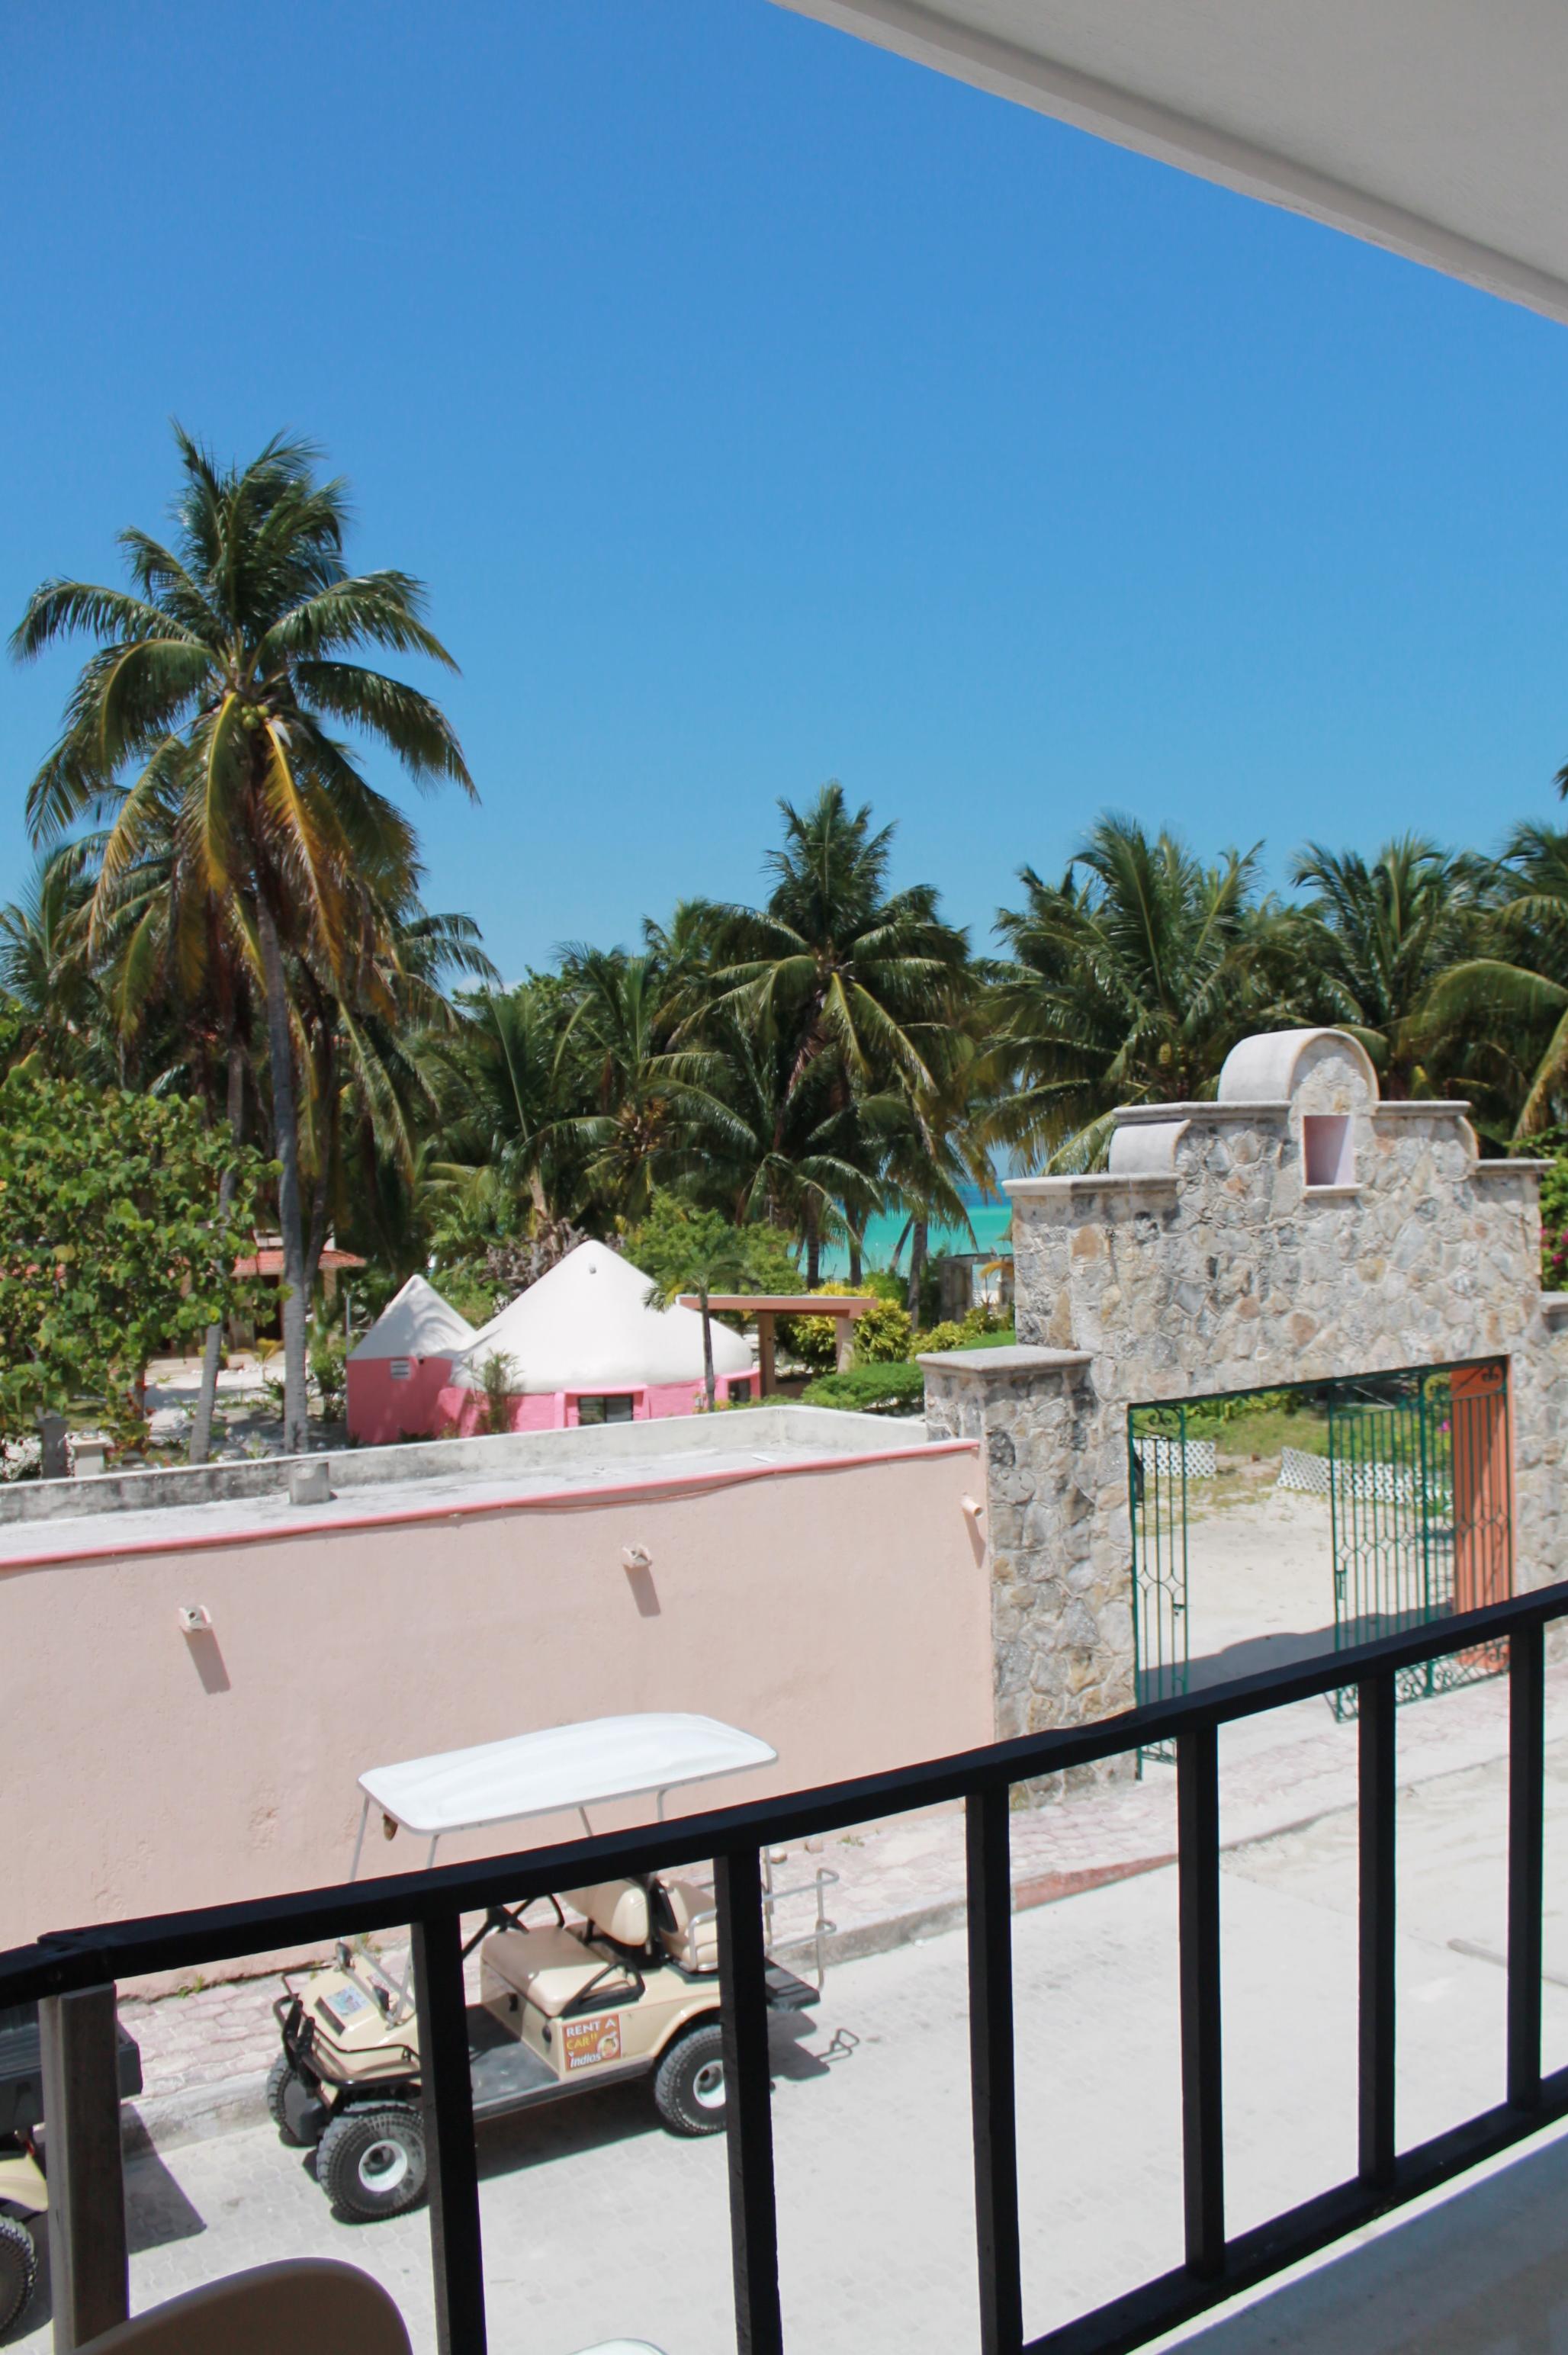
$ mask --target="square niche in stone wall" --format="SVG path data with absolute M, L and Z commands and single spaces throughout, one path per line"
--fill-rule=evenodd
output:
M 1302 1130 L 1305 1183 L 1307 1188 L 1352 1186 L 1355 1182 L 1354 1157 L 1350 1118 L 1344 1114 L 1303 1114 Z

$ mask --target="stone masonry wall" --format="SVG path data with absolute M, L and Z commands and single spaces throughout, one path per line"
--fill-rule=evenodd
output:
M 1568 1572 L 1561 1482 L 1568 1399 L 1568 1301 L 1540 1294 L 1538 1171 L 1527 1162 L 1482 1162 L 1462 1105 L 1380 1103 L 1372 1070 L 1356 1041 L 1320 1031 L 1250 1043 L 1288 1082 L 1269 1097 L 1231 1095 L 1211 1104 L 1136 1109 L 1122 1116 L 1108 1175 L 1012 1183 L 1019 1349 L 926 1359 L 928 1422 L 934 1432 L 982 1437 L 987 1466 L 998 1735 L 1081 1721 L 1131 1704 L 1134 1682 L 1126 1410 L 1136 1404 L 1482 1358 L 1509 1359 L 1512 1418 L 1516 1585 L 1541 1584 Z M 1303 1117 L 1318 1114 L 1349 1118 L 1354 1182 L 1314 1188 L 1304 1183 Z

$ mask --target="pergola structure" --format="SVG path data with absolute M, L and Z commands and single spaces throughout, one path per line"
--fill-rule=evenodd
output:
M 710 1295 L 707 1304 L 709 1312 L 755 1318 L 758 1338 L 759 1394 L 764 1398 L 775 1392 L 775 1327 L 777 1316 L 828 1316 L 835 1321 L 835 1369 L 841 1372 L 851 1363 L 854 1324 L 876 1305 L 876 1296 Z M 698 1295 L 682 1295 L 680 1305 L 696 1310 L 702 1305 Z

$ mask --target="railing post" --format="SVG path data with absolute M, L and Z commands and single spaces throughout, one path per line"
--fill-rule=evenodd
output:
M 444 1908 L 412 1927 L 412 1959 L 420 2041 L 420 2062 L 428 2173 L 428 2199 L 438 2355 L 486 2355 L 486 2324 L 477 2171 L 460 1913 Z
M 782 2318 L 779 2294 L 761 1861 L 759 1849 L 750 1847 L 715 1859 L 731 2228 L 738 2355 L 783 2355 Z
M 1396 2041 L 1395 1941 L 1395 1748 L 1396 1689 L 1393 1676 L 1381 1673 L 1358 1684 L 1359 1775 L 1359 2173 L 1363 2183 L 1381 2187 L 1392 2182 L 1395 2167 L 1395 2061 Z
M 49 2200 L 48 2233 L 56 2355 L 68 2355 L 128 2317 L 128 2267 L 121 2136 L 115 1988 L 105 1986 L 41 2000 L 38 2006 Z
M 1507 2100 L 1515 2108 L 1534 2109 L 1541 2099 L 1543 1846 L 1544 1634 L 1540 1623 L 1515 1629 L 1509 1639 L 1509 1749 L 1507 2037 Z
M 1201 2279 L 1214 2278 L 1223 2272 L 1225 2254 L 1221 2037 L 1220 1873 L 1217 1729 L 1207 1723 L 1178 1735 L 1179 1896 L 1185 2241 L 1187 2267 Z
M 1017 2147 L 1011 1917 L 1009 1791 L 1004 1788 L 969 1795 L 965 1802 L 968 1998 L 981 2355 L 1017 2355 L 1023 2343 Z

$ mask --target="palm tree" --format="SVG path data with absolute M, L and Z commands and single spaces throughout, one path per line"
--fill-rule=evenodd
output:
M 1301 957 L 1316 977 L 1325 1018 L 1358 1036 L 1381 1072 L 1385 1094 L 1404 1098 L 1435 1092 L 1419 1055 L 1419 1016 L 1436 975 L 1474 947 L 1475 919 L 1488 893 L 1487 865 L 1467 855 L 1453 856 L 1428 840 L 1407 834 L 1385 845 L 1371 866 L 1358 852 L 1335 853 L 1310 842 L 1293 861 L 1292 879 L 1315 893 L 1302 913 Z
M 1497 872 L 1503 896 L 1491 919 L 1491 937 L 1481 953 L 1462 958 L 1434 979 L 1417 1029 L 1424 1048 L 1450 1056 L 1454 1081 L 1477 1099 L 1478 1118 L 1487 1128 L 1522 1138 L 1537 1135 L 1568 1117 L 1568 834 L 1534 822 L 1515 828 Z
M 714 1007 L 728 1009 L 741 1026 L 786 1048 L 787 1071 L 774 1146 L 781 1146 L 789 1106 L 810 1075 L 826 1074 L 829 1114 L 851 1114 L 858 1094 L 869 1097 L 895 1079 L 918 1089 L 932 1084 L 931 1054 L 948 1020 L 961 986 L 969 950 L 965 933 L 940 920 L 935 889 L 919 885 L 893 894 L 887 889 L 894 827 L 872 831 L 869 805 L 850 813 L 839 783 L 829 781 L 804 813 L 781 800 L 784 844 L 766 856 L 774 884 L 764 909 L 730 908 L 721 916 L 729 960 L 714 975 Z M 807 1281 L 816 1282 L 824 1221 L 811 1196 L 806 1197 Z M 862 1170 L 870 1156 L 842 1147 L 839 1156 Z
M 87 845 L 63 844 L 38 863 L 23 900 L 0 907 L 0 988 L 11 997 L 19 1024 L 18 1052 L 37 1055 L 39 1066 L 52 1076 L 80 1072 L 85 1063 L 106 1078 L 112 1070 L 112 1028 L 87 959 L 84 912 L 91 887 L 85 874 Z
M 651 1284 L 644 1296 L 647 1306 L 664 1311 L 678 1304 L 683 1295 L 696 1294 L 702 1322 L 705 1395 L 709 1412 L 715 1411 L 716 1376 L 713 1355 L 709 1301 L 712 1294 L 743 1289 L 752 1282 L 748 1237 L 716 1218 L 699 1215 L 690 1221 L 688 1232 L 683 1236 L 680 1256 L 661 1279 Z
M 1257 897 L 1258 850 L 1227 852 L 1218 865 L 1205 868 L 1168 831 L 1152 840 L 1134 820 L 1108 816 L 1098 821 L 1058 886 L 1046 883 L 1028 866 L 1019 870 L 1027 904 L 997 919 L 1012 957 L 996 976 L 992 1000 L 997 1067 L 1017 1091 L 997 1116 L 998 1134 L 1023 1150 L 1032 1167 L 1088 1168 L 1104 1154 L 1115 1106 L 1125 1103 L 1194 1100 L 1211 1091 L 1229 1049 L 1248 1031 L 1290 1018 L 1289 983 L 1282 981 L 1278 915 Z
M 289 954 L 315 956 L 334 977 L 345 975 L 377 910 L 362 881 L 414 861 L 408 822 L 368 781 L 335 728 L 345 726 L 387 748 L 417 783 L 475 789 L 452 726 L 422 691 L 344 656 L 368 646 L 456 666 L 422 619 L 423 587 L 400 570 L 349 575 L 342 557 L 348 516 L 345 485 L 315 478 L 316 451 L 302 441 L 275 437 L 247 468 L 221 468 L 176 426 L 182 481 L 173 549 L 136 528 L 121 534 L 132 590 L 53 579 L 36 591 L 11 643 L 24 661 L 72 634 L 98 641 L 68 702 L 64 731 L 28 790 L 27 812 L 35 840 L 49 842 L 89 813 L 109 821 L 91 916 L 100 932 L 122 877 L 160 829 L 171 834 L 194 889 L 219 902 L 257 972 L 265 1012 L 283 1254 L 285 1446 L 302 1447 L 306 1437 L 305 1260 Z

